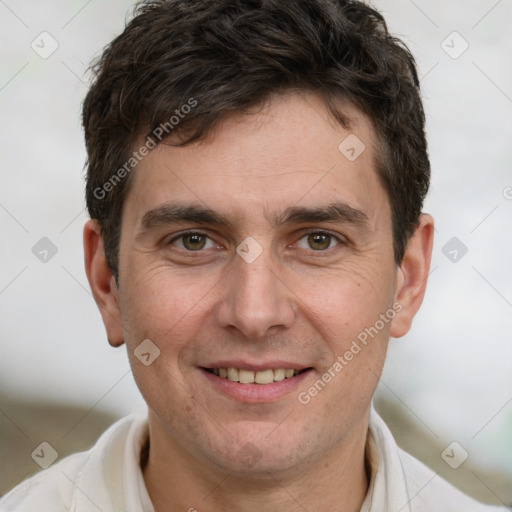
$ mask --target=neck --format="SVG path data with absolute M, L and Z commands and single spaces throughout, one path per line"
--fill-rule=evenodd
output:
M 332 510 L 343 512 L 358 512 L 366 495 L 370 476 L 365 463 L 365 447 L 368 416 L 364 419 L 366 428 L 355 426 L 349 439 L 341 446 L 335 447 L 314 463 L 308 462 L 307 468 L 297 467 L 277 472 L 262 472 L 249 475 L 240 475 L 198 460 L 185 451 L 181 446 L 154 427 L 156 422 L 150 422 L 150 433 L 151 445 L 147 462 L 143 470 L 144 479 L 156 512 L 168 512 L 175 510 L 206 512 L 239 512 L 268 512 L 282 509 L 291 512 L 308 510 L 310 512 Z

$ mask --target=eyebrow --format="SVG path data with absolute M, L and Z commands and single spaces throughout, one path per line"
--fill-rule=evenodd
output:
M 341 202 L 336 202 L 320 207 L 307 207 L 293 206 L 286 209 L 281 213 L 275 215 L 270 218 L 271 227 L 274 228 L 281 225 L 306 223 L 336 222 L 365 228 L 369 228 L 369 218 L 364 212 Z M 165 203 L 145 213 L 142 218 L 142 233 L 172 224 L 183 222 L 223 227 L 234 231 L 234 224 L 225 216 L 207 207 L 192 204 L 188 205 Z
M 342 202 L 335 202 L 326 206 L 309 208 L 296 206 L 287 208 L 273 219 L 273 227 L 284 224 L 301 223 L 335 222 L 363 227 L 369 227 L 369 219 L 365 212 L 348 205 Z

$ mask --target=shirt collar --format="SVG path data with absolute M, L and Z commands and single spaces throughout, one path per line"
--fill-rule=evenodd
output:
M 366 455 L 370 470 L 371 477 L 366 497 L 361 508 L 361 512 L 385 512 L 390 511 L 411 512 L 411 498 L 408 492 L 404 470 L 397 445 L 390 430 L 372 406 L 369 419 L 369 426 L 366 445 Z
M 127 512 L 155 512 L 145 485 L 140 465 L 140 453 L 148 435 L 147 417 L 131 415 L 112 426 L 100 439 L 90 454 L 89 460 L 75 482 L 74 512 L 95 512 L 99 509 L 105 512 L 116 512 L 120 510 Z M 367 494 L 361 508 L 361 512 L 383 512 L 390 511 L 411 512 L 410 498 L 407 488 L 405 474 L 397 445 L 389 429 L 372 406 L 370 413 L 366 447 L 366 456 L 370 471 L 370 480 Z
M 101 436 L 96 445 L 91 451 L 87 463 L 74 484 L 73 512 L 120 512 L 155 512 L 145 485 L 140 465 L 140 453 L 148 434 L 148 425 L 146 417 L 138 415 L 130 415 L 115 424 Z

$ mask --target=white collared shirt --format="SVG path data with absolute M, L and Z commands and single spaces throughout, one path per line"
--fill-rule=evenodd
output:
M 140 452 L 148 436 L 147 418 L 136 416 L 127 416 L 111 426 L 100 438 L 91 450 L 69 456 L 17 486 L 0 501 L 0 512 L 99 512 L 154 512 L 144 481 L 140 465 Z M 370 486 L 360 512 L 505 512 L 507 508 L 499 508 L 481 504 L 468 497 L 456 489 L 431 470 L 398 447 L 390 431 L 378 414 L 372 409 L 370 417 L 366 450 L 371 472 Z

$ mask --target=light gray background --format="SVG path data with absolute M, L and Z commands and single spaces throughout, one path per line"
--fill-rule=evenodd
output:
M 409 335 L 393 341 L 377 398 L 385 410 L 397 412 L 387 418 L 400 441 L 457 484 L 485 501 L 512 504 L 512 453 L 512 284 L 510 266 L 512 251 L 512 67 L 512 0 L 381 0 L 373 3 L 383 12 L 392 31 L 406 41 L 418 61 L 427 115 L 429 146 L 433 173 L 431 191 L 424 209 L 435 217 L 437 230 L 430 281 L 423 306 Z M 22 446 L 10 455 L 26 462 L 28 469 L 7 470 L 3 490 L 37 468 L 29 453 L 42 441 L 49 441 L 61 455 L 81 444 L 86 428 L 104 410 L 114 418 L 144 407 L 129 370 L 125 349 L 110 349 L 84 273 L 81 234 L 86 215 L 83 201 L 85 152 L 79 118 L 81 102 L 87 90 L 87 65 L 110 39 L 121 32 L 132 3 L 119 0 L 45 1 L 0 0 L 0 110 L 2 118 L 0 213 L 1 230 L 0 317 L 2 355 L 0 359 L 1 415 L 5 446 Z M 446 466 L 439 453 L 454 440 L 470 454 L 468 459 L 457 471 Z M 53 54 L 44 60 L 30 47 L 33 40 L 40 42 L 44 30 L 60 45 Z M 40 238 L 47 237 L 59 248 L 57 254 L 44 264 L 31 251 Z M 467 253 L 454 264 L 441 250 L 454 235 L 469 248 Z M 461 56 L 453 58 L 467 41 L 469 47 Z M 55 403 L 63 409 L 51 416 Z

